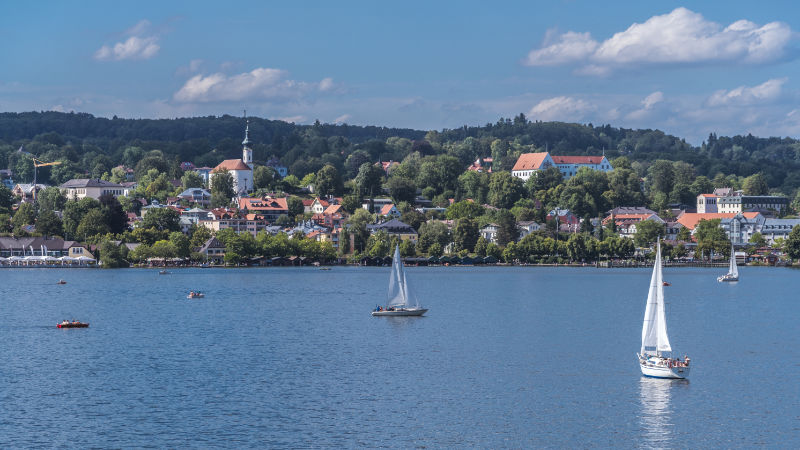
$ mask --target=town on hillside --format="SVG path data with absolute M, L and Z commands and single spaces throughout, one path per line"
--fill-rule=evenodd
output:
M 77 167 L 67 159 L 48 158 L 29 152 L 24 143 L 8 157 L 29 172 L 17 174 L 11 169 L 0 170 L 0 264 L 5 267 L 247 265 L 275 266 L 344 263 L 387 265 L 396 244 L 408 264 L 580 264 L 646 261 L 659 238 L 668 261 L 691 263 L 726 261 L 732 249 L 741 263 L 788 264 L 800 257 L 800 220 L 795 215 L 799 204 L 770 186 L 761 172 L 746 177 L 720 173 L 709 179 L 685 161 L 654 160 L 646 165 L 622 155 L 553 154 L 545 149 L 494 140 L 486 153 L 466 161 L 458 148 L 426 140 L 386 139 L 407 149 L 402 160 L 370 159 L 369 152 L 357 150 L 314 171 L 293 173 L 277 155 L 265 155 L 256 162 L 249 120 L 246 120 L 240 158 L 219 159 L 213 167 L 189 161 L 170 161 L 159 151 L 130 147 L 121 152 L 123 163 L 98 173 Z M 43 183 L 65 173 L 85 175 L 55 184 Z M 30 183 L 13 181 L 28 176 Z M 58 172 L 68 165 L 73 172 Z

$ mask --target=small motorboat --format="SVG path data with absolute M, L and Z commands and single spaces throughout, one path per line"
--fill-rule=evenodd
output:
M 68 283 L 62 279 L 61 279 L 56 283 L 59 285 L 63 285 Z
M 187 296 L 188 299 L 197 298 L 204 298 L 204 294 L 200 292 L 196 292 L 192 291 Z
M 667 282 L 668 281 L 663 281 L 662 285 L 665 286 L 671 286 L 671 283 Z
M 329 267 L 320 267 L 319 270 L 324 270 L 328 271 L 332 269 Z
M 71 321 L 70 321 L 65 320 L 58 324 L 57 323 L 57 328 L 85 328 L 89 327 L 89 323 L 83 323 L 75 320 Z
M 160 270 L 159 273 L 161 275 L 165 275 L 170 273 L 169 271 L 165 270 Z

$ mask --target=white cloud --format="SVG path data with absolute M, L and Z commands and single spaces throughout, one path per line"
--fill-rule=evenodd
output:
M 566 32 L 559 37 L 555 43 L 549 44 L 547 42 L 552 40 L 552 31 L 549 31 L 542 48 L 530 51 L 525 61 L 525 65 L 536 66 L 551 66 L 580 61 L 585 59 L 594 52 L 598 45 L 598 42 L 592 39 L 589 33 Z
M 710 96 L 707 102 L 709 106 L 738 105 L 749 105 L 766 102 L 777 99 L 781 93 L 783 84 L 789 79 L 780 77 L 779 79 L 771 79 L 759 85 L 751 87 L 745 86 L 741 86 L 728 91 L 724 90 L 717 91 Z
M 104 45 L 94 53 L 94 59 L 106 61 L 113 60 L 117 61 L 129 59 L 148 59 L 156 55 L 161 47 L 158 44 L 159 37 L 152 33 L 148 33 L 150 26 L 150 22 L 146 20 L 142 20 L 124 33 L 129 37 L 125 40 L 117 43 L 112 46 Z
M 664 94 L 660 91 L 655 91 L 644 98 L 641 102 L 642 108 L 633 111 L 626 115 L 626 119 L 633 120 L 642 120 L 651 116 L 654 108 L 657 104 L 664 102 Z
M 344 114 L 334 119 L 333 123 L 337 124 L 341 124 L 346 122 L 351 119 L 351 115 L 347 114 Z
M 765 63 L 777 61 L 783 57 L 793 36 L 791 28 L 783 22 L 772 22 L 762 26 L 746 20 L 740 20 L 724 28 L 720 24 L 706 20 L 701 14 L 680 7 L 665 15 L 653 16 L 643 23 L 636 23 L 599 44 L 587 33 L 566 32 L 551 43 L 531 51 L 524 62 L 531 66 L 548 66 L 581 63 L 586 65 L 578 73 L 590 75 L 605 75 L 614 67 L 650 64 Z
M 309 83 L 287 79 L 288 72 L 280 69 L 268 68 L 258 68 L 251 71 L 230 76 L 220 73 L 205 75 L 200 74 L 192 77 L 173 95 L 174 100 L 181 102 L 198 102 L 239 101 L 247 99 L 276 100 L 298 98 L 315 90 L 327 91 L 333 88 L 334 84 L 332 79 L 326 78 L 318 83 Z
M 289 123 L 302 123 L 306 121 L 307 120 L 305 116 L 301 115 L 294 115 L 296 116 L 274 118 L 274 120 L 278 120 L 283 121 Z
M 560 96 L 553 98 L 542 100 L 531 109 L 528 114 L 530 119 L 548 121 L 556 120 L 563 121 L 577 121 L 596 109 L 592 104 L 584 100 L 571 97 Z
M 647 96 L 642 102 L 644 109 L 650 109 L 656 104 L 664 100 L 664 94 L 660 91 L 656 91 Z

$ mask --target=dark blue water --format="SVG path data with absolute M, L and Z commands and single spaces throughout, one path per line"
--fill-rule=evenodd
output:
M 160 276 L 155 270 L 0 269 L 2 324 L 0 328 L 0 447 L 146 447 L 639 447 L 686 448 L 723 447 L 797 447 L 800 443 L 800 363 L 797 359 L 800 273 L 791 269 L 741 268 L 742 282 L 722 285 L 714 280 L 723 269 L 666 269 L 669 334 L 675 351 L 692 356 L 692 376 L 688 382 L 642 378 L 636 359 L 650 271 L 645 269 L 487 268 L 408 268 L 408 276 L 429 313 L 423 318 L 372 318 L 368 312 L 385 299 L 389 268 L 335 268 L 329 272 L 311 268 L 261 269 L 187 269 Z M 92 323 L 89 329 L 58 330 L 57 321 L 75 318 Z M 190 289 L 203 290 L 207 298 L 192 301 L 184 298 Z M 69 284 L 54 284 L 61 277 Z

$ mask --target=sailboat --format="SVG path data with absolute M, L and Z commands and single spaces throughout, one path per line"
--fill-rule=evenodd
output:
M 685 378 L 689 375 L 690 367 L 690 359 L 685 356 L 683 360 L 671 358 L 672 351 L 667 331 L 665 311 L 661 250 L 658 241 L 657 249 L 643 323 L 641 351 L 637 355 L 642 373 L 646 376 L 658 378 L 673 378 L 680 379 Z
M 371 314 L 374 316 L 421 316 L 428 310 L 421 307 L 418 301 L 409 288 L 406 278 L 403 264 L 401 259 L 398 245 L 395 250 L 393 260 L 388 292 L 388 304 L 385 308 L 378 306 Z
M 717 278 L 719 282 L 723 282 L 738 281 L 739 279 L 734 249 L 732 244 L 731 249 L 731 254 L 728 273 Z

